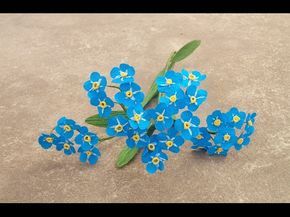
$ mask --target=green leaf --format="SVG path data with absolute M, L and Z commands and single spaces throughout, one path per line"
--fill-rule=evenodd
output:
M 103 127 L 107 127 L 108 122 L 108 118 L 109 120 L 110 118 L 115 116 L 120 115 L 126 116 L 126 113 L 124 111 L 118 110 L 120 111 L 112 111 L 111 115 L 107 118 L 102 118 L 97 114 L 98 115 L 94 115 L 86 119 L 85 122 L 91 125 L 96 126 Z
M 138 148 L 134 147 L 135 148 L 130 148 L 126 146 L 120 153 L 118 157 L 118 159 L 116 163 L 117 167 L 121 167 L 125 166 L 128 162 L 132 160 L 138 151 Z
M 187 57 L 200 45 L 201 41 L 199 40 L 194 40 L 190 42 L 185 45 L 178 51 L 177 52 L 173 59 L 173 62 L 178 62 L 186 58 Z

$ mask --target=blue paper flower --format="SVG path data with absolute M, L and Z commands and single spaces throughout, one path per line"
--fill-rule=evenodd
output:
M 246 133 L 244 133 L 240 135 L 237 139 L 234 145 L 236 150 L 238 151 L 245 146 L 246 146 L 250 143 L 250 139 L 248 134 Z
M 135 71 L 134 67 L 131 66 L 127 64 L 122 64 L 121 63 L 119 67 L 115 67 L 111 70 L 110 75 L 112 78 L 112 82 L 115 83 L 120 83 L 133 82 L 134 80 Z
M 247 135 L 252 135 L 255 129 L 254 126 L 255 121 L 256 113 L 251 113 L 253 114 L 248 114 L 246 118 L 246 122 L 245 129 L 247 133 Z
M 207 124 L 207 127 L 209 131 L 213 132 L 217 132 L 218 130 L 226 125 L 226 117 L 224 113 L 223 113 L 219 110 L 215 110 L 212 114 L 208 116 L 206 120 Z
M 147 146 L 149 144 L 150 140 L 149 135 L 148 137 L 147 132 L 146 130 L 142 130 L 139 129 L 135 130 L 129 130 L 127 134 L 128 136 L 127 141 L 126 139 L 126 143 L 130 149 L 135 147 L 139 148 L 143 148 Z
M 48 149 L 54 144 L 55 144 L 57 137 L 57 136 L 52 133 L 50 134 L 45 134 L 43 133 L 38 139 L 38 141 L 42 148 L 47 149 Z
M 168 150 L 174 153 L 178 153 L 180 150 L 180 145 L 181 147 L 184 143 L 184 139 L 180 136 L 176 134 L 178 134 L 178 131 L 174 128 L 170 128 L 167 133 L 161 133 L 157 135 L 161 148 L 165 150 Z
M 70 155 L 75 153 L 75 149 L 73 145 L 74 145 L 73 143 L 66 138 L 62 136 L 61 136 L 57 138 L 56 141 L 55 146 L 56 144 L 56 150 L 59 151 L 63 150 L 65 155 Z
M 87 92 L 88 90 L 88 97 L 91 98 L 98 96 L 98 94 L 100 91 L 104 91 L 107 84 L 107 81 L 105 77 L 100 75 L 98 72 L 92 72 L 90 76 L 90 80 L 86 81 L 84 84 L 84 88 Z
M 191 111 L 196 111 L 199 106 L 206 100 L 207 96 L 207 91 L 200 89 L 201 90 L 197 90 L 197 86 L 192 85 L 188 87 L 186 91 L 187 105 L 188 109 Z
M 142 102 L 144 98 L 144 94 L 141 90 L 140 86 L 135 83 L 131 82 L 133 83 L 122 83 L 120 86 L 120 92 L 118 92 L 115 96 L 116 101 L 121 104 L 125 105 L 127 107 L 135 106 L 135 105 L 140 103 Z
M 154 119 L 155 123 L 155 126 L 157 130 L 161 131 L 169 128 L 173 125 L 173 121 L 172 116 L 174 113 L 172 107 L 169 106 L 169 107 L 164 103 L 159 103 L 156 107 L 155 109 L 149 109 L 148 111 L 148 115 L 149 117 Z
M 66 117 L 62 117 L 57 121 L 57 125 L 55 129 L 58 134 L 65 137 L 65 138 L 69 139 L 73 137 L 75 128 L 76 128 L 76 125 L 74 120 L 68 119 Z
M 108 122 L 108 126 L 106 130 L 107 134 L 110 136 L 118 136 L 116 137 L 122 136 L 126 136 L 129 129 L 129 125 L 128 120 L 121 115 L 117 115 L 117 116 L 110 118 Z
M 168 88 L 168 89 L 165 93 L 161 94 L 160 101 L 161 103 L 165 103 L 168 107 L 169 105 L 173 110 L 174 114 L 177 114 L 179 110 L 179 109 L 183 109 L 185 107 L 186 103 L 185 98 L 184 100 L 185 95 L 182 89 L 180 89 Z
M 160 152 L 162 150 L 161 146 L 159 142 L 158 136 L 155 134 L 151 136 L 149 138 L 149 142 L 146 147 L 145 145 L 143 152 L 142 151 L 142 155 L 141 158 L 143 163 L 147 162 L 150 157 L 150 155 L 154 152 Z
M 105 92 L 101 91 L 103 92 L 99 92 L 98 96 L 93 98 L 91 98 L 90 102 L 93 106 L 97 106 L 99 116 L 105 118 L 109 117 L 112 111 L 113 106 L 114 108 L 114 103 L 110 98 L 106 96 Z
M 193 144 L 191 148 L 194 150 L 198 149 L 199 148 L 206 149 L 211 146 L 212 146 L 212 143 L 210 141 L 211 137 L 207 130 L 208 129 L 204 127 L 200 127 L 202 128 L 199 128 L 199 134 L 197 136 L 192 138 L 191 140 Z
M 156 83 L 158 87 L 158 91 L 161 92 L 165 92 L 170 89 L 173 89 L 171 88 L 178 90 L 182 82 L 182 76 L 181 74 L 176 72 L 172 70 L 170 70 L 166 72 L 164 76 L 161 76 L 157 77 L 156 82 Z
M 92 165 L 96 164 L 98 160 L 101 155 L 101 154 L 98 148 L 94 146 L 93 146 L 88 150 L 84 150 L 81 146 L 78 150 L 79 154 L 80 152 L 80 156 L 79 158 L 81 162 L 86 163 L 87 161 Z
M 168 160 L 168 156 L 164 153 L 160 151 L 161 152 L 152 152 L 144 162 L 146 165 L 146 169 L 148 173 L 153 174 L 158 170 L 163 171 L 164 169 L 164 161 L 167 160 Z
M 176 120 L 175 123 L 175 129 L 181 132 L 181 136 L 185 139 L 187 140 L 191 140 L 192 138 L 197 136 L 199 134 L 199 130 L 198 126 L 200 123 L 200 121 L 198 117 L 194 116 L 193 115 L 190 111 L 185 111 L 181 113 L 181 115 L 180 119 Z
M 229 126 L 239 128 L 237 129 L 241 129 L 245 120 L 246 116 L 246 114 L 245 112 L 241 112 L 235 107 L 231 108 L 226 114 L 227 122 Z
M 221 146 L 222 145 L 213 145 L 215 146 L 211 146 L 207 148 L 207 151 L 210 156 L 216 155 L 218 156 L 222 156 L 226 157 L 229 150 L 230 149 L 226 149 Z
M 81 146 L 84 151 L 90 150 L 92 147 L 98 143 L 99 139 L 97 135 L 93 133 L 89 132 L 87 127 L 82 127 L 79 129 L 79 133 L 75 138 L 75 142 Z
M 198 86 L 200 85 L 200 81 L 202 81 L 206 79 L 206 75 L 204 75 L 197 71 L 188 72 L 187 70 L 183 69 L 181 72 L 183 76 L 183 80 L 182 84 L 184 87 L 191 86 L 191 85 Z
M 143 107 L 139 104 L 133 107 L 129 107 L 127 111 L 127 116 L 128 114 L 130 126 L 134 129 L 141 128 L 139 129 L 143 130 L 147 129 L 150 123 L 148 114 L 145 110 L 145 113 Z
M 221 144 L 222 148 L 227 149 L 234 145 L 237 139 L 234 129 L 229 127 L 222 127 L 217 133 L 217 134 L 214 139 L 215 144 Z

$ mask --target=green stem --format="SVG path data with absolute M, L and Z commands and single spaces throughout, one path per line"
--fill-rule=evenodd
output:
M 108 137 L 99 139 L 99 141 L 100 143 L 107 140 L 113 139 L 115 137 L 111 136 L 113 137 Z
M 119 90 L 121 89 L 117 86 L 111 85 L 107 85 L 107 87 L 114 88 Z

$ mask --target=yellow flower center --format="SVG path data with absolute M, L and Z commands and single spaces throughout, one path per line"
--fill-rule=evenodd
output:
M 133 94 L 132 91 L 127 91 L 126 94 L 127 97 L 130 98 L 134 95 Z
M 134 116 L 134 120 L 138 122 L 139 122 L 141 118 L 139 114 L 135 114 Z
M 191 80 L 195 80 L 196 78 L 196 76 L 195 75 L 191 73 L 190 75 L 189 73 L 189 79 Z
M 218 153 L 218 154 L 222 152 L 224 150 L 220 147 L 219 147 L 216 152 Z
M 184 122 L 184 129 L 189 129 L 190 127 L 190 123 L 188 122 Z
M 171 97 L 169 98 L 171 102 L 175 102 L 177 99 L 176 95 L 171 95 L 173 96 L 169 96 Z
M 91 141 L 91 137 L 89 135 L 85 135 L 87 136 L 84 136 L 84 141 L 86 142 L 90 142 Z
M 191 96 L 190 99 L 191 103 L 196 103 L 197 100 L 195 96 Z
M 86 151 L 87 156 L 93 155 L 92 154 L 92 152 L 90 151 Z
M 156 165 L 160 162 L 159 158 L 158 157 L 154 157 L 152 160 L 152 163 Z
M 229 141 L 231 137 L 230 136 L 229 134 L 225 134 L 224 136 L 224 140 L 227 141 Z
M 155 149 L 155 145 L 151 143 L 149 145 L 148 143 L 148 148 L 150 151 L 154 151 Z
M 123 130 L 123 126 L 122 125 L 118 125 L 115 127 L 115 131 L 119 133 L 120 132 Z
M 127 72 L 123 72 L 123 71 L 120 73 L 121 77 L 125 77 L 129 74 Z
M 172 79 L 166 79 L 166 84 L 171 85 L 173 83 Z
M 70 145 L 66 143 L 64 145 L 64 149 L 67 150 L 71 149 L 70 148 Z
M 213 124 L 218 127 L 219 125 L 220 127 L 221 121 L 220 119 L 215 119 L 217 120 L 214 120 Z
M 53 142 L 53 138 L 52 137 L 48 137 L 44 140 L 46 140 L 46 142 L 51 143 Z
M 99 86 L 99 82 L 94 82 L 92 83 L 92 87 L 95 91 L 96 90 L 98 89 L 100 85 Z
M 168 147 L 172 147 L 173 146 L 173 142 L 171 141 L 167 141 L 166 144 Z
M 99 104 L 100 107 L 102 108 L 106 108 L 107 105 L 105 101 L 101 101 Z
M 243 138 L 239 138 L 237 141 L 237 142 L 240 146 L 243 142 L 245 140 Z
M 236 115 L 233 117 L 233 121 L 236 123 L 240 121 L 240 117 Z
M 137 142 L 140 140 L 140 136 L 137 134 L 136 133 L 133 137 L 133 139 L 136 143 Z
M 252 120 L 249 120 L 248 123 L 249 126 L 253 126 L 253 124 Z
M 199 140 L 203 139 L 203 136 L 200 134 L 195 138 Z
M 157 121 L 163 121 L 164 120 L 164 116 L 160 114 L 159 116 L 158 114 Z
M 64 127 L 63 127 L 66 132 L 67 130 L 67 132 L 71 131 L 71 127 L 68 125 L 64 125 Z

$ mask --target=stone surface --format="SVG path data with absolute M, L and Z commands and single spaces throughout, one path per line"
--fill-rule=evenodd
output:
M 290 79 L 290 15 L 262 15 L 254 14 L 246 15 L 168 14 L 102 15 L 22 14 L 1 14 L 0 19 L 0 158 L 0 202 L 290 202 L 290 93 L 289 89 Z M 197 113 L 204 120 L 207 114 L 218 108 L 225 110 L 235 105 L 248 112 L 257 111 L 256 132 L 250 145 L 238 153 L 232 150 L 226 159 L 210 157 L 189 151 L 190 144 L 186 144 L 179 155 L 170 155 L 170 160 L 166 164 L 166 172 L 149 176 L 140 162 L 140 155 L 128 166 L 123 169 L 116 169 L 115 160 L 124 143 L 124 139 L 117 139 L 103 143 L 100 148 L 102 155 L 101 159 L 95 167 L 81 164 L 76 156 L 68 157 L 54 150 L 46 151 L 39 147 L 37 140 L 40 133 L 50 131 L 59 117 L 66 116 L 84 125 L 85 118 L 96 113 L 95 109 L 90 105 L 82 86 L 83 82 L 88 78 L 90 71 L 97 70 L 108 76 L 111 68 L 121 62 L 127 62 L 135 67 L 137 71 L 136 79 L 146 92 L 157 73 L 162 68 L 171 52 L 193 39 L 200 39 L 202 44 L 191 57 L 176 66 L 175 69 L 197 69 L 207 74 L 207 79 L 201 86 L 209 91 L 208 100 Z M 89 128 L 101 136 L 105 135 L 103 129 Z

